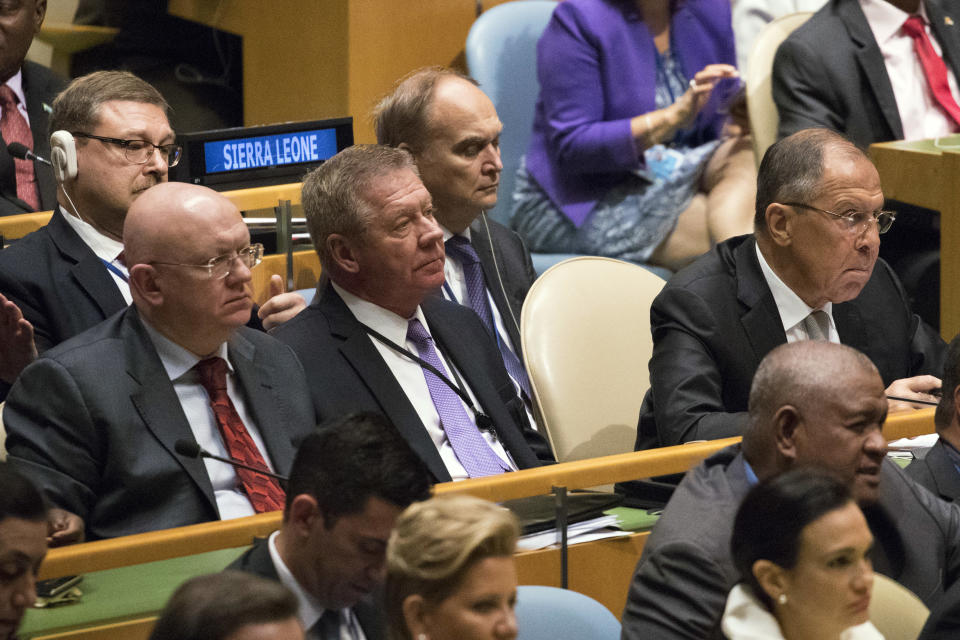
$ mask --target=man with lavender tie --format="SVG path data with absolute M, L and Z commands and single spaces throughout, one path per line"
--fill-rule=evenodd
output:
M 394 89 L 375 109 L 376 130 L 379 143 L 408 150 L 413 156 L 424 185 L 430 193 L 435 207 L 435 218 L 442 230 L 446 249 L 445 282 L 442 291 L 444 298 L 473 308 L 496 342 L 507 370 L 526 406 L 531 409 L 532 394 L 522 360 L 519 320 L 523 301 L 536 276 L 529 253 L 519 235 L 484 214 L 497 204 L 500 172 L 503 166 L 500 159 L 499 138 L 503 126 L 491 101 L 472 79 L 450 69 L 429 67 L 414 71 L 399 81 Z
M 543 439 L 530 426 L 495 341 L 474 311 L 431 294 L 444 284 L 443 233 L 434 218 L 432 199 L 418 176 L 412 157 L 406 151 L 383 146 L 359 145 L 343 151 L 304 178 L 303 205 L 309 229 L 327 280 L 312 304 L 273 335 L 293 348 L 305 368 L 317 416 L 322 419 L 368 409 L 385 413 L 438 481 L 484 476 L 532 466 L 553 458 Z

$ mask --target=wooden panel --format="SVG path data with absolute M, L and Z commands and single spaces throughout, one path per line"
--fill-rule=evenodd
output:
M 889 414 L 883 428 L 883 433 L 888 442 L 902 438 L 934 433 L 935 429 L 934 421 L 935 407 L 912 411 L 908 410 Z
M 286 255 L 275 254 L 264 257 L 260 265 L 254 268 L 252 274 L 253 297 L 255 302 L 262 305 L 269 297 L 269 282 L 272 275 L 277 274 L 286 279 Z M 293 253 L 294 261 L 294 289 L 306 289 L 315 287 L 321 272 L 319 258 L 313 249 Z
M 157 619 L 154 615 L 133 620 L 103 625 L 87 629 L 63 632 L 40 636 L 36 636 L 31 640 L 115 640 L 119 638 L 126 640 L 147 640 Z
M 52 211 L 21 214 L 0 217 L 0 235 L 2 235 L 5 243 L 9 243 L 11 239 L 18 239 L 46 225 L 49 221 L 52 215 Z

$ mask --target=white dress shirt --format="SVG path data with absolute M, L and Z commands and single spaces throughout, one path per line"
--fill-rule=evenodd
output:
M 231 457 L 218 428 L 209 397 L 200 382 L 198 374 L 193 368 L 201 358 L 167 338 L 141 317 L 166 372 L 173 385 L 183 410 L 197 443 L 205 450 L 221 457 Z M 213 487 L 220 518 L 227 519 L 252 515 L 256 513 L 247 496 L 239 487 L 239 481 L 234 467 L 226 463 L 204 458 L 204 463 Z M 229 362 L 227 344 L 223 343 L 216 354 L 227 362 L 227 392 L 239 416 L 270 470 L 274 471 L 262 438 L 248 409 L 237 383 L 233 365 Z
M 773 296 L 781 319 L 788 343 L 811 339 L 803 325 L 804 319 L 816 309 L 806 304 L 793 290 L 789 288 L 771 268 L 757 245 L 756 252 L 761 269 L 767 284 Z M 830 342 L 839 344 L 840 340 L 832 314 L 832 302 L 827 301 L 820 309 L 824 311 L 829 319 L 829 327 L 828 338 Z
M 903 31 L 902 26 L 911 14 L 907 13 L 885 0 L 858 0 L 882 54 L 898 108 L 905 140 L 932 138 L 948 135 L 958 130 L 957 126 L 935 99 L 928 83 L 921 63 L 914 49 L 913 39 Z M 942 49 L 931 29 L 924 5 L 921 0 L 917 14 L 923 19 L 925 30 L 937 55 L 943 57 Z M 955 100 L 960 96 L 956 78 L 951 66 L 947 64 L 947 75 L 951 93 Z
M 420 364 L 390 348 L 371 335 L 369 338 L 402 388 L 439 452 L 447 470 L 453 480 L 461 480 L 469 477 L 463 466 L 457 458 L 441 424 L 440 417 L 434 405 Z M 378 332 L 388 339 L 416 354 L 416 345 L 406 339 L 409 320 L 354 295 L 333 283 L 335 289 L 357 320 Z M 456 385 L 458 375 L 466 392 L 478 410 L 483 410 L 468 384 L 458 370 L 455 375 L 451 364 L 438 347 L 437 354 L 447 370 L 451 382 Z M 507 463 L 512 470 L 518 469 L 492 430 L 480 432 L 497 456 Z M 430 328 L 419 306 L 414 315 L 430 334 Z M 473 414 L 461 398 L 461 402 L 468 417 L 473 421 Z
M 309 632 L 319 620 L 325 611 L 324 607 L 310 594 L 303 589 L 284 562 L 276 546 L 276 539 L 279 532 L 274 531 L 268 539 L 268 547 L 269 553 L 280 582 L 294 594 L 298 602 L 298 617 L 306 633 L 306 637 L 312 640 L 312 636 Z M 365 636 L 351 608 L 340 609 L 340 640 L 365 640 Z
M 120 242 L 103 234 L 85 221 L 69 213 L 61 206 L 54 215 L 62 215 L 74 231 L 79 235 L 81 239 L 94 253 L 98 258 L 110 264 L 121 272 L 125 276 L 122 277 L 112 269 L 105 267 L 117 286 L 127 305 L 132 304 L 132 298 L 128 281 L 124 278 L 129 276 L 127 268 L 116 259 L 124 249 L 124 245 Z

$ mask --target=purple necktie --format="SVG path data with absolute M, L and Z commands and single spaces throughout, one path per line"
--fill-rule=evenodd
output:
M 457 393 L 428 369 L 421 367 L 434 405 L 440 418 L 441 425 L 444 430 L 456 456 L 470 477 L 479 477 L 498 474 L 510 470 L 506 463 L 497 456 L 480 433 L 478 428 L 468 415 Z M 419 356 L 449 379 L 449 374 L 437 354 L 432 339 L 418 319 L 414 318 L 409 321 L 407 339 L 416 346 Z
M 497 342 L 505 367 L 511 378 L 518 383 L 527 399 L 533 398 L 525 369 L 517 356 L 506 343 L 497 338 L 496 328 L 493 321 L 482 270 L 477 253 L 468 239 L 454 234 L 445 244 L 447 254 L 455 258 L 462 265 L 467 291 L 469 305 L 478 315 L 490 334 Z

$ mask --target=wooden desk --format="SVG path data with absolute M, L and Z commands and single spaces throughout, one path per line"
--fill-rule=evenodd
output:
M 955 193 L 960 175 L 960 135 L 941 139 L 938 146 L 931 140 L 890 142 L 871 145 L 870 154 L 879 172 L 885 197 L 940 211 L 941 257 L 940 326 L 941 334 L 948 342 L 960 329 L 960 290 L 954 285 L 960 277 L 960 200 Z
M 375 138 L 369 114 L 376 101 L 390 90 L 396 80 L 418 67 L 432 65 L 449 65 L 465 71 L 464 48 L 467 34 L 477 14 L 477 0 L 423 0 L 398 4 L 392 0 L 286 0 L 282 2 L 254 2 L 247 0 L 170 0 L 168 9 L 171 14 L 243 36 L 244 124 L 251 125 L 353 115 L 356 143 L 373 143 Z M 481 3 L 484 9 L 499 4 L 504 0 L 487 0 Z

